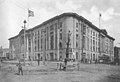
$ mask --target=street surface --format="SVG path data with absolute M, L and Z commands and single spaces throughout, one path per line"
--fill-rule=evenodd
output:
M 24 66 L 23 67 L 24 74 L 22 75 L 17 75 L 17 67 L 14 61 L 13 63 L 10 62 L 5 62 L 1 64 L 0 71 L 0 82 L 120 82 L 120 66 L 107 65 L 103 64 L 80 64 L 79 71 L 78 71 L 77 67 L 71 67 L 67 69 L 67 71 L 60 70 L 56 69 L 58 68 L 57 66 L 57 62 L 46 62 L 44 66 L 42 61 L 40 64 L 40 66 L 37 65 L 37 62 L 33 62 L 32 65 L 28 65 Z

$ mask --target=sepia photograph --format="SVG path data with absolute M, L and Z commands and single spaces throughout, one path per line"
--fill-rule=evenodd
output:
M 120 82 L 120 0 L 0 0 L 0 82 Z

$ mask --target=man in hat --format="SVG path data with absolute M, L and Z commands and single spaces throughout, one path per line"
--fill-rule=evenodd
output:
M 22 63 L 19 61 L 18 65 L 17 63 L 18 69 L 18 73 L 20 76 L 20 71 L 22 76 L 23 74 Z

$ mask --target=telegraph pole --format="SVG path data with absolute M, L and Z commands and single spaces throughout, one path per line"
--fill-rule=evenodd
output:
M 26 50 L 26 37 L 25 39 L 26 32 L 25 34 L 26 30 L 26 23 L 27 23 L 25 19 L 23 22 L 24 24 L 24 28 L 23 26 L 24 30 L 24 54 L 23 59 L 24 57 L 24 64 L 25 62 Z

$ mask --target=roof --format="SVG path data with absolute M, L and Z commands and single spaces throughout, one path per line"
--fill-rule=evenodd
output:
M 19 36 L 20 34 L 24 33 L 24 29 L 22 29 L 19 33 L 19 34 L 15 36 L 8 39 L 9 40 L 13 39 Z
M 98 32 L 102 32 L 103 33 L 109 38 L 113 40 L 116 40 L 114 38 L 104 33 L 104 31 L 100 31 L 102 30 L 98 28 L 89 21 L 82 16 L 78 15 L 79 14 L 68 12 L 70 13 L 64 13 L 56 16 L 38 25 L 30 29 L 26 30 L 28 32 L 35 29 L 43 26 L 49 23 L 50 22 L 63 17 L 67 16 L 71 16 L 76 18 L 86 23 L 92 28 L 98 31 Z M 21 34 L 23 30 L 22 29 L 18 35 L 13 37 L 11 38 L 9 38 L 9 40 L 14 38 L 18 36 L 20 34 Z

